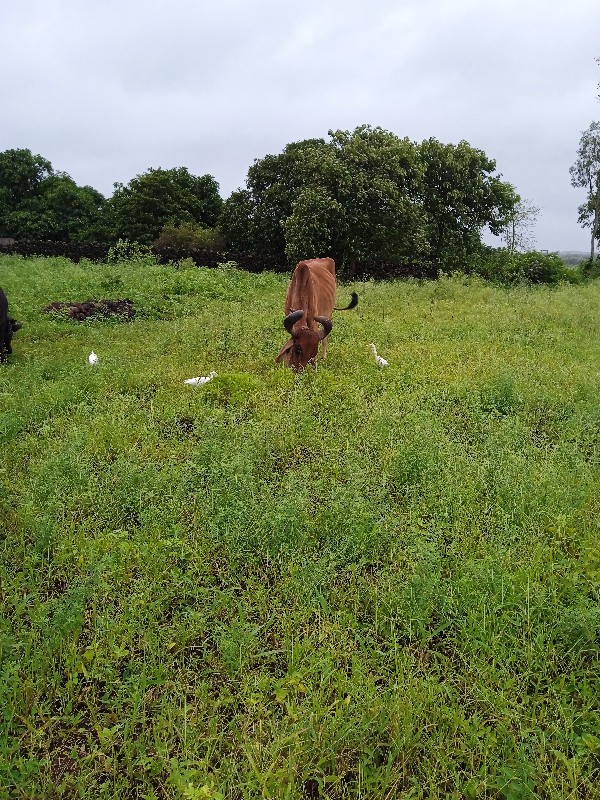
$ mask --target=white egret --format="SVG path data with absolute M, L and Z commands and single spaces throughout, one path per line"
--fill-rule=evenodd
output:
M 388 361 L 382 357 L 377 354 L 376 347 L 374 343 L 370 343 L 370 346 L 373 352 L 376 361 L 379 367 L 383 367 L 388 366 Z
M 216 376 L 216 372 L 211 371 L 208 376 L 200 376 L 184 380 L 184 383 L 195 386 L 203 385 L 211 380 Z

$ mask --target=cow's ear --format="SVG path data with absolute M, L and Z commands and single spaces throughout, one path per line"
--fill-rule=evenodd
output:
M 289 358 L 294 342 L 291 338 L 281 349 L 275 360 L 278 364 L 283 358 Z

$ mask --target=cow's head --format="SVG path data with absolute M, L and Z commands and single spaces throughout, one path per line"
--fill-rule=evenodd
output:
M 293 326 L 304 316 L 304 310 L 293 311 L 293 312 L 286 316 L 283 323 L 291 338 L 282 348 L 276 358 L 276 362 L 283 360 L 294 370 L 301 371 L 306 367 L 308 363 L 314 361 L 317 355 L 319 342 L 331 332 L 332 326 L 332 320 L 324 317 L 315 316 L 315 320 L 322 325 L 322 330 L 315 331 L 305 326 L 293 330 Z

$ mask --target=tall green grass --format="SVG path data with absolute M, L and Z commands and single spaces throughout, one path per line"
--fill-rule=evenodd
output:
M 283 276 L 138 264 L 74 265 L 66 260 L 1 257 L 0 278 L 15 316 L 26 324 L 13 340 L 13 357 L 0 371 L 1 455 L 0 797 L 14 798 L 505 798 L 599 798 L 600 777 L 599 651 L 600 641 L 600 285 L 500 289 L 475 279 L 341 286 L 340 301 L 355 287 L 361 299 L 356 311 L 336 314 L 327 360 L 298 376 L 273 361 L 286 336 L 281 324 L 286 281 Z M 139 312 L 135 321 L 72 322 L 41 310 L 51 300 L 130 297 Z M 194 389 L 182 380 L 216 370 L 213 382 Z M 379 370 L 368 346 L 372 340 L 391 365 Z M 97 368 L 86 362 L 91 349 L 100 356 Z

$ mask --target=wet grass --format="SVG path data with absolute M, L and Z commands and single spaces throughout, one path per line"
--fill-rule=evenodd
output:
M 74 265 L 66 260 L 1 257 L 0 278 L 14 316 L 26 323 L 13 340 L 14 355 L 0 371 L 0 554 L 0 797 L 23 798 L 506 798 L 598 798 L 600 779 L 599 653 L 600 643 L 600 285 L 505 289 L 462 278 L 340 287 L 340 302 L 356 287 L 361 302 L 355 311 L 335 315 L 327 361 L 298 377 L 273 361 L 286 336 L 281 325 L 286 277 L 225 270 L 178 270 L 146 264 Z M 135 321 L 71 321 L 41 311 L 50 302 L 128 297 L 138 310 Z M 182 380 L 213 371 L 218 377 L 197 389 Z M 372 340 L 391 366 L 378 370 L 368 345 Z M 101 358 L 96 368 L 86 362 L 91 349 Z

